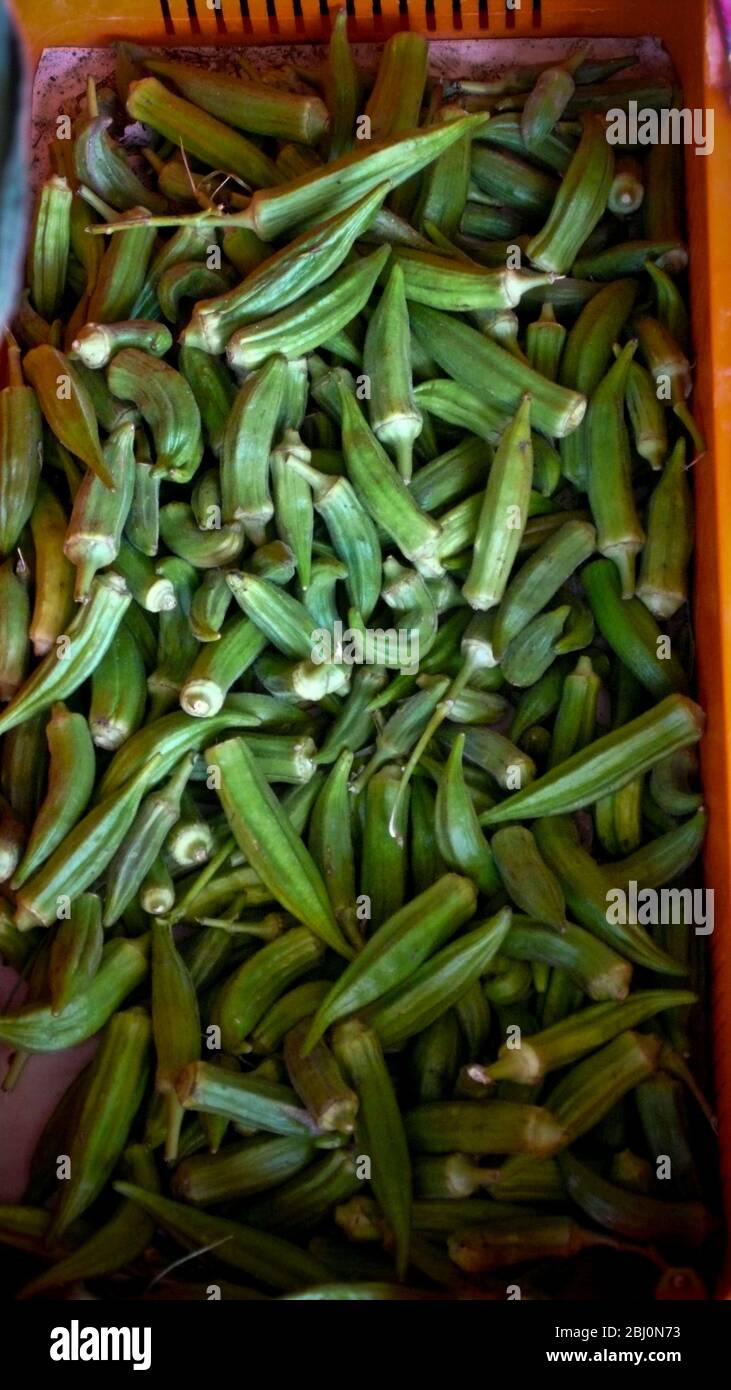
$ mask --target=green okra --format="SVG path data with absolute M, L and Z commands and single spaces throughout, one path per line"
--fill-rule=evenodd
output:
M 380 997 L 414 971 L 474 913 L 476 890 L 468 879 L 448 873 L 402 908 L 372 936 L 356 958 L 344 971 L 315 1015 L 305 1046 L 314 1044 L 332 1023 Z
M 582 929 L 571 924 L 565 924 L 562 932 L 548 931 L 533 920 L 516 917 L 511 935 L 504 948 L 505 955 L 510 959 L 539 963 L 566 971 L 570 977 L 589 998 L 597 1000 L 622 1000 L 627 997 L 632 971 L 631 965 L 610 948 Z
M 51 946 L 48 969 L 48 983 L 53 1014 L 57 1015 L 62 1013 L 76 993 L 84 990 L 97 973 L 101 961 L 104 942 L 102 924 L 101 901 L 97 895 L 89 893 L 78 897 L 71 907 L 70 916 L 59 923 L 55 930 Z
M 594 551 L 597 536 L 592 525 L 579 521 L 570 521 L 558 529 L 531 555 L 510 583 L 500 603 L 493 631 L 493 648 L 496 660 L 500 661 L 510 643 L 550 600 L 560 587 Z
M 584 748 L 593 740 L 595 727 L 598 697 L 601 687 L 601 680 L 588 656 L 581 656 L 573 672 L 566 675 L 562 682 L 557 712 L 552 733 L 548 761 L 548 768 L 555 767 L 576 752 Z
M 633 360 L 630 365 L 626 389 L 626 403 L 632 427 L 635 449 L 640 456 L 647 459 L 654 471 L 662 470 L 668 451 L 668 440 L 665 411 L 658 397 L 654 381 L 647 369 Z
M 65 510 L 48 485 L 40 481 L 30 517 L 30 527 L 35 553 L 35 592 L 32 613 L 28 632 L 36 657 L 45 656 L 70 621 L 74 610 L 73 590 L 74 584 L 74 570 L 64 553 L 63 547 L 68 521 Z
M 352 485 L 347 478 L 340 476 L 330 477 L 317 471 L 300 459 L 297 454 L 291 454 L 288 465 L 310 485 L 315 509 L 325 522 L 335 552 L 347 568 L 344 576 L 351 602 L 366 622 L 376 605 L 380 590 L 381 551 L 376 528 L 368 513 L 361 504 Z
M 563 1129 L 563 1137 L 557 1148 L 565 1148 L 597 1124 L 625 1094 L 653 1075 L 658 1067 L 661 1043 L 651 1035 L 626 1030 L 603 1047 L 575 1065 L 562 1078 L 546 1098 L 547 1107 Z
M 419 468 L 413 475 L 410 486 L 412 494 L 420 508 L 427 512 L 437 511 L 442 507 L 458 502 L 464 495 L 468 495 L 474 487 L 485 482 L 491 459 L 490 451 L 482 440 L 472 434 L 459 444 Z
M 490 896 L 500 887 L 500 879 L 489 844 L 481 830 L 468 788 L 465 782 L 462 765 L 464 734 L 458 734 L 438 783 L 435 810 L 435 832 L 437 846 L 441 857 L 449 868 L 469 876 L 481 893 Z
M 86 320 L 90 323 L 117 323 L 131 318 L 135 304 L 142 289 L 156 238 L 155 228 L 139 224 L 139 220 L 148 214 L 143 206 L 122 214 L 123 223 L 127 224 L 127 233 L 109 243 L 102 256 L 86 308 Z
M 223 122 L 167 89 L 154 77 L 146 77 L 130 85 L 127 101 L 127 110 L 134 120 L 143 122 L 205 164 L 237 176 L 247 184 L 261 188 L 277 184 L 277 173 L 272 161 L 252 142 Z
M 683 351 L 687 350 L 689 335 L 688 311 L 676 282 L 668 272 L 657 265 L 651 260 L 647 260 L 644 268 L 652 280 L 656 303 L 656 315 L 663 327 L 678 344 Z
M 430 414 L 447 424 L 468 429 L 490 445 L 497 445 L 509 421 L 505 414 L 480 398 L 473 392 L 458 382 L 440 378 L 423 381 L 415 388 L 414 396 L 417 408 L 426 408 Z
M 69 451 L 82 460 L 109 488 L 113 485 L 104 462 L 94 407 L 79 374 L 68 359 L 56 348 L 44 343 L 26 355 L 23 362 L 24 371 L 34 389 L 42 412 L 52 432 Z
M 567 673 L 566 663 L 559 660 L 554 662 L 540 680 L 521 694 L 516 704 L 513 720 L 508 730 L 511 740 L 518 746 L 529 729 L 540 725 L 560 707 Z
M 566 1066 L 598 1048 L 629 1028 L 634 1028 L 663 1011 L 694 1002 L 695 997 L 689 990 L 637 990 L 623 1000 L 594 1004 L 547 1028 L 521 1039 L 521 1047 L 512 1049 L 504 1044 L 500 1048 L 497 1062 L 484 1069 L 486 1078 L 491 1081 L 512 1080 L 522 1084 L 535 1084 L 549 1072 Z
M 119 842 L 107 872 L 104 912 L 104 926 L 109 927 L 117 921 L 136 894 L 146 874 L 161 848 L 168 833 L 179 817 L 182 794 L 192 770 L 192 754 L 187 754 L 167 784 L 150 793 L 139 807 L 129 828 Z
M 289 307 L 236 330 L 229 339 L 226 351 L 229 363 L 235 370 L 249 370 L 259 366 L 275 352 L 290 360 L 305 355 L 321 346 L 355 317 L 367 302 L 378 277 L 390 255 L 390 249 L 384 246 L 364 257 L 344 266 L 322 284 L 310 290 Z
M 175 888 L 170 871 L 165 863 L 162 855 L 158 855 L 146 873 L 139 890 L 138 899 L 142 911 L 154 917 L 164 916 L 171 912 L 176 900 Z
M 508 310 L 519 304 L 524 294 L 550 283 L 552 276 L 542 272 L 516 269 L 492 270 L 468 262 L 449 259 L 443 255 L 402 247 L 393 253 L 395 264 L 402 270 L 406 300 L 449 311 Z
M 536 769 L 532 759 L 507 738 L 495 729 L 482 726 L 475 726 L 464 730 L 464 757 L 467 762 L 475 764 L 490 776 L 500 786 L 508 790 L 517 785 L 527 788 L 535 777 Z M 456 736 L 456 731 L 449 730 L 439 737 L 449 746 Z M 485 823 L 481 815 L 480 822 Z
M 188 482 L 201 462 L 203 450 L 200 414 L 193 392 L 184 377 L 162 360 L 136 348 L 125 348 L 113 358 L 107 370 L 107 379 L 111 392 L 122 400 L 133 400 L 152 432 L 156 475 L 176 482 Z
M 177 1076 L 187 1066 L 198 1058 L 200 1050 L 200 1019 L 194 986 L 186 966 L 175 945 L 170 924 L 166 922 L 155 922 L 152 926 L 152 961 L 151 982 L 152 1004 L 152 1028 L 156 1057 L 155 1089 L 164 1097 L 166 1117 L 165 1159 L 172 1162 L 177 1156 L 180 1131 L 184 1115 L 175 1088 Z
M 352 1155 L 347 1150 L 339 1149 L 324 1156 L 284 1184 L 269 1197 L 261 1197 L 245 1209 L 245 1214 L 252 1223 L 273 1231 L 306 1232 L 316 1226 L 338 1201 L 346 1200 L 361 1189 L 361 1180 L 356 1174 L 356 1165 Z
M 543 219 L 550 211 L 559 193 L 559 183 L 551 174 L 537 168 L 516 154 L 496 146 L 486 147 L 481 141 L 473 144 L 471 163 L 471 176 L 478 188 L 499 205 L 504 205 L 517 211 L 526 219 Z
M 645 713 L 592 743 L 588 749 L 576 753 L 481 817 L 481 824 L 494 825 L 520 818 L 561 815 L 593 802 L 600 796 L 620 788 L 674 750 L 697 742 L 702 735 L 705 718 L 700 707 L 686 697 L 675 694 L 667 697 Z
M 710 1215 L 700 1202 L 692 1201 L 668 1201 L 636 1192 L 631 1192 L 609 1181 L 578 1160 L 572 1152 L 565 1152 L 559 1159 L 562 1176 L 569 1196 L 589 1218 L 616 1234 L 628 1239 L 697 1247 L 705 1241 L 712 1226 Z
M 196 1206 L 206 1206 L 254 1195 L 278 1186 L 297 1174 L 311 1162 L 315 1152 L 309 1139 L 292 1136 L 267 1137 L 253 1138 L 228 1147 L 223 1153 L 198 1155 L 186 1159 L 176 1168 L 171 1185 L 172 1195 Z
M 197 584 L 197 571 L 183 559 L 164 555 L 156 567 L 158 573 L 171 581 L 176 599 L 175 607 L 160 613 L 158 621 L 158 637 L 155 666 L 147 678 L 147 686 L 150 698 L 150 718 L 156 719 L 177 703 L 182 683 L 199 647 L 190 628 L 189 613 L 192 594 Z
M 132 1184 L 121 1182 L 115 1184 L 115 1190 L 138 1204 L 186 1250 L 214 1249 L 219 1260 L 276 1289 L 285 1290 L 322 1282 L 327 1276 L 327 1270 L 312 1256 L 282 1238 L 159 1196 Z
M 656 764 L 650 776 L 650 791 L 657 804 L 668 814 L 682 816 L 695 813 L 700 807 L 702 803 L 701 793 L 694 789 L 698 774 L 698 759 L 697 752 L 693 747 L 678 752 Z
M 353 751 L 344 748 L 334 762 L 314 805 L 309 825 L 308 847 L 325 883 L 335 915 L 346 937 L 357 949 L 363 940 L 356 907 L 356 884 L 354 851 L 350 822 L 350 802 L 349 777 L 353 761 Z
M 459 1027 L 454 1009 L 450 1009 L 440 1015 L 415 1037 L 410 1054 L 410 1068 L 415 1100 L 421 1102 L 443 1100 L 452 1092 L 457 1075 L 461 1043 Z
M 151 1033 L 149 1019 L 144 1009 L 136 1008 L 115 1014 L 107 1026 L 100 1047 L 95 1057 L 70 1150 L 70 1178 L 62 1184 L 52 1221 L 51 1233 L 55 1238 L 67 1230 L 69 1225 L 89 1207 L 108 1181 L 125 1146 L 130 1129 L 142 1099 L 148 1075 Z
M 584 307 L 568 336 L 561 361 L 559 380 L 566 387 L 575 389 L 590 397 L 599 385 L 611 362 L 612 348 L 633 305 L 637 292 L 636 282 L 625 277 L 599 289 L 597 293 Z M 584 419 L 577 430 L 561 441 L 561 454 L 564 473 L 575 486 L 586 490 L 588 476 L 589 454 L 588 421 Z
M 672 651 L 669 638 L 665 638 L 647 606 L 638 597 L 624 598 L 621 591 L 621 583 L 616 567 L 610 559 L 595 560 L 582 571 L 582 582 L 600 631 L 622 662 L 654 697 L 661 697 L 686 688 L 686 676 L 679 660 Z
M 113 564 L 118 554 L 122 533 L 132 500 L 135 479 L 134 426 L 130 423 L 118 427 L 110 436 L 104 447 L 105 467 L 113 483 L 112 492 L 95 474 L 88 472 L 76 495 L 64 545 L 64 552 L 76 569 L 75 598 L 78 603 L 88 603 L 92 581 L 99 569 Z
M 675 446 L 650 499 L 647 521 L 647 537 L 642 556 L 637 596 L 656 618 L 663 620 L 671 618 L 688 598 L 688 568 L 693 545 L 694 517 L 691 491 L 687 480 L 685 443 L 682 437 Z
M 353 952 L 343 938 L 332 910 L 325 886 L 313 860 L 294 831 L 284 809 L 266 782 L 253 756 L 242 741 L 231 739 L 208 748 L 206 754 L 209 763 L 217 765 L 220 782 L 219 796 L 237 842 L 251 865 L 285 908 L 348 960 Z
M 147 972 L 147 954 L 145 941 L 119 939 L 109 942 L 104 949 L 99 969 L 86 988 L 73 996 L 61 1015 L 54 1019 L 50 1002 L 27 1004 L 14 1013 L 0 1017 L 0 1038 L 10 1046 L 35 1053 L 52 1052 L 74 1046 L 92 1036 L 105 1024 L 129 993 L 140 984 Z
M 363 794 L 363 817 L 361 854 L 360 895 L 368 910 L 368 920 L 371 930 L 379 928 L 403 906 L 406 896 L 408 863 L 406 849 L 409 809 L 409 789 L 404 795 L 399 768 L 394 764 L 385 764 L 370 778 Z
M 358 1107 L 358 1098 L 353 1090 L 347 1085 L 337 1060 L 326 1044 L 321 1040 L 303 1057 L 301 1049 L 310 1021 L 305 1017 L 287 1033 L 284 1044 L 285 1065 L 292 1085 L 320 1129 L 324 1131 L 351 1134 L 354 1130 Z
M 291 465 L 294 457 L 309 464 L 312 453 L 302 442 L 295 429 L 287 429 L 279 444 L 271 453 L 269 463 L 271 471 L 275 524 L 278 534 L 289 546 L 294 556 L 300 588 L 305 592 L 309 586 L 311 575 L 313 527 L 314 520 L 312 495 L 307 480 Z
M 329 983 L 325 980 L 312 980 L 299 985 L 281 995 L 258 1022 L 251 1034 L 250 1041 L 254 1053 L 269 1053 L 277 1050 L 278 1046 L 289 1031 L 303 1019 L 309 1017 L 319 1006 L 329 989 Z
M 186 502 L 171 502 L 160 508 L 160 535 L 170 551 L 198 569 L 218 568 L 236 561 L 244 546 L 244 534 L 239 522 L 204 531 L 198 526 L 192 508 Z
M 493 836 L 490 845 L 499 875 L 515 905 L 528 915 L 546 923 L 560 933 L 566 931 L 566 910 L 564 896 L 559 882 L 543 860 L 533 835 L 526 827 L 514 826 L 501 829 Z
M 512 915 L 509 908 L 503 908 L 493 916 L 438 951 L 405 982 L 389 991 L 370 1014 L 370 1025 L 378 1035 L 385 1050 L 397 1049 L 410 1038 L 420 1035 L 461 1000 L 469 989 L 487 970 L 488 966 L 510 935 L 512 927 Z
M 218 993 L 214 1008 L 214 1021 L 220 1026 L 222 1047 L 228 1053 L 236 1055 L 250 1050 L 249 1034 L 280 995 L 297 979 L 318 963 L 324 952 L 323 943 L 305 927 L 293 927 L 276 940 L 262 947 L 230 976 Z
M 314 639 L 312 620 L 305 606 L 278 585 L 254 575 L 228 571 L 227 580 L 237 602 L 251 620 L 277 649 L 290 658 L 308 659 L 312 656 Z
M 152 1242 L 155 1227 L 153 1220 L 130 1201 L 123 1201 L 103 1224 L 78 1245 L 76 1249 L 25 1285 L 20 1296 L 25 1299 L 84 1280 L 115 1272 L 140 1257 Z M 141 1187 L 155 1192 L 160 1184 L 152 1155 L 143 1144 L 132 1144 L 124 1151 L 123 1162 L 128 1174 Z
M 123 788 L 114 792 L 90 811 L 70 829 L 52 854 L 23 884 L 17 894 L 16 924 L 23 929 L 39 924 L 47 926 L 63 913 L 64 902 L 87 889 L 111 861 L 133 821 L 145 788 L 146 778 L 157 771 L 154 757 L 151 769 L 142 768 Z
M 182 344 L 178 358 L 178 368 L 190 386 L 200 411 L 204 434 L 210 448 L 217 457 L 221 454 L 228 417 L 236 395 L 235 384 L 225 365 L 214 356 L 195 347 Z
M 166 200 L 142 183 L 108 132 L 113 123 L 111 115 L 91 115 L 83 121 L 74 138 L 73 155 L 75 172 L 79 181 L 116 209 L 127 211 L 143 207 L 154 213 L 163 213 L 167 205 Z
M 349 152 L 353 147 L 356 117 L 358 113 L 360 98 L 360 77 L 348 40 L 347 29 L 348 16 L 345 8 L 336 10 L 333 20 L 324 75 L 323 92 L 329 116 L 328 159 L 332 161 Z
M 564 1138 L 564 1129 L 558 1119 L 547 1108 L 522 1103 L 492 1100 L 487 1105 L 479 1101 L 464 1100 L 422 1104 L 405 1115 L 405 1127 L 410 1146 L 418 1153 L 441 1154 L 456 1152 L 478 1155 L 487 1154 L 529 1154 L 539 1158 L 548 1157 L 558 1149 Z
M 167 327 L 155 321 L 135 320 L 124 320 L 119 322 L 96 323 L 88 322 L 80 329 L 72 344 L 72 351 L 87 368 L 99 369 L 108 365 L 114 355 L 123 348 L 134 347 L 156 356 L 164 356 L 172 346 L 172 335 Z
M 57 639 L 56 647 L 50 651 L 23 684 L 0 717 L 0 732 L 6 732 L 17 724 L 73 693 L 93 671 L 109 647 L 130 600 L 129 592 L 118 574 L 110 571 L 94 580 L 89 603 L 81 608 L 69 626 L 68 632 Z
M 637 274 L 645 269 L 649 262 L 653 262 L 661 269 L 673 272 L 681 271 L 687 266 L 688 256 L 683 243 L 675 238 L 662 238 L 657 240 L 634 240 L 613 245 L 604 250 L 576 258 L 572 270 L 578 278 L 586 277 L 604 281 L 614 279 L 618 276 Z
M 177 601 L 171 580 L 158 574 L 150 559 L 138 550 L 123 537 L 120 543 L 119 551 L 115 561 L 115 568 L 126 584 L 136 605 L 149 612 L 156 613 L 174 608 Z
M 386 722 L 378 734 L 374 752 L 354 782 L 354 792 L 359 793 L 374 774 L 385 764 L 410 753 L 447 691 L 449 683 L 447 678 L 436 677 L 429 687 L 417 692 L 401 703 L 396 711 Z
M 565 275 L 572 267 L 581 247 L 604 213 L 613 178 L 614 160 L 611 148 L 606 140 L 603 123 L 594 115 L 588 113 L 583 116 L 581 141 L 562 180 L 545 225 L 532 239 L 527 249 L 530 260 L 541 269 Z
M 561 63 L 543 70 L 538 78 L 523 107 L 521 118 L 521 135 L 530 154 L 540 154 L 543 143 L 555 128 L 572 97 L 576 86 L 574 72 L 581 63 L 583 55 L 580 51 Z
M 219 634 L 220 641 L 208 643 L 199 651 L 180 688 L 180 704 L 187 714 L 200 718 L 206 718 L 222 709 L 228 690 L 254 662 L 266 647 L 266 637 L 252 621 L 243 617 L 234 617 L 225 621 Z
M 232 596 L 223 570 L 210 569 L 206 571 L 192 599 L 189 617 L 192 632 L 199 642 L 206 643 L 219 641 L 221 637 L 221 630 L 229 608 Z
M 0 698 L 4 701 L 12 700 L 23 685 L 30 653 L 29 628 L 31 616 L 29 594 L 29 575 L 21 557 L 16 570 L 13 558 L 8 558 L 0 568 Z
M 363 666 L 356 671 L 349 693 L 337 717 L 329 728 L 317 756 L 318 763 L 327 765 L 335 761 L 343 749 L 357 750 L 368 742 L 373 724 L 373 716 L 368 707 L 371 701 L 385 685 L 386 674 L 383 668 Z
M 395 454 L 400 475 L 407 483 L 411 477 L 413 444 L 422 429 L 422 419 L 413 395 L 409 348 L 410 332 L 403 270 L 397 261 L 391 268 L 383 294 L 369 322 L 365 340 L 363 366 L 370 382 L 369 413 L 371 427 L 379 441 Z
M 631 340 L 622 351 L 591 399 L 587 419 L 590 462 L 588 473 L 588 491 L 590 505 L 597 529 L 597 548 L 616 564 L 621 580 L 623 600 L 631 598 L 635 588 L 635 557 L 644 544 L 645 537 L 636 510 L 632 486 L 629 438 L 624 419 L 624 401 L 630 364 L 636 348 L 636 340 Z
M 328 110 L 320 98 L 310 93 L 303 95 L 292 93 L 262 82 L 247 81 L 240 73 L 234 76 L 212 71 L 197 65 L 146 55 L 143 66 L 155 75 L 170 80 L 188 100 L 220 120 L 241 130 L 282 140 L 291 140 L 306 146 L 317 145 L 328 130 Z
M 307 1112 L 298 1106 L 296 1094 L 287 1086 L 256 1076 L 218 1067 L 208 1062 L 193 1062 L 184 1068 L 177 1079 L 177 1094 L 185 1110 L 224 1116 L 237 1123 L 270 1133 L 315 1139 L 318 1133 L 316 1125 Z
M 287 368 L 284 356 L 267 354 L 268 360 L 259 372 L 250 374 L 239 391 L 230 414 L 224 435 L 221 459 L 221 483 L 223 520 L 228 524 L 241 523 L 255 546 L 263 543 L 265 526 L 273 514 L 274 508 L 269 492 L 269 459 L 282 406 L 287 377 Z
M 381 182 L 364 195 L 346 204 L 343 210 L 308 229 L 283 248 L 252 268 L 240 285 L 224 294 L 196 303 L 189 323 L 182 335 L 183 345 L 200 348 L 209 353 L 222 352 L 235 331 L 248 322 L 253 322 L 285 307 L 328 279 L 344 262 L 357 238 L 371 222 L 387 191 L 387 185 Z
M 113 751 L 120 747 L 142 724 L 147 700 L 147 689 L 143 657 L 136 639 L 124 621 L 118 630 L 115 640 L 92 675 L 92 694 L 89 712 L 89 725 L 94 746 Z
M 526 394 L 531 396 L 531 420 L 534 427 L 552 436 L 568 435 L 580 424 L 586 409 L 585 397 L 578 392 L 549 381 L 468 325 L 439 311 L 423 305 L 411 304 L 410 317 L 414 331 L 444 371 L 490 404 L 509 414 L 517 410 Z
M 60 307 L 65 287 L 70 240 L 70 220 L 72 192 L 65 178 L 53 175 L 41 185 L 35 204 L 27 256 L 27 274 L 32 302 L 38 314 L 50 322 L 54 319 Z
M 472 607 L 485 610 L 495 606 L 502 598 L 527 519 L 533 467 L 533 457 L 530 439 L 530 399 L 525 398 L 500 440 L 490 472 L 479 520 L 473 560 L 463 592 Z
M 134 483 L 131 503 L 124 529 L 127 541 L 144 555 L 151 557 L 156 556 L 159 545 L 160 477 L 155 473 L 154 464 L 137 459 L 134 474 Z
M 355 1019 L 338 1024 L 334 1037 L 335 1055 L 350 1078 L 358 1098 L 357 1139 L 359 1146 L 371 1158 L 371 1181 L 374 1193 L 393 1233 L 397 1274 L 402 1278 L 407 1265 L 410 1234 L 411 1182 L 411 1166 L 404 1124 L 378 1037 L 365 1023 Z
M 468 137 L 463 137 L 432 164 L 423 175 L 420 192 L 414 212 L 415 226 L 425 230 L 428 223 L 434 224 L 446 237 L 452 237 L 459 228 L 468 193 L 470 180 L 471 146 Z M 463 108 L 449 105 L 440 107 L 434 120 L 438 123 L 452 121 L 466 114 Z
M 343 449 L 350 479 L 361 502 L 376 523 L 383 526 L 407 558 L 427 577 L 437 576 L 443 571 L 438 558 L 439 526 L 414 503 L 405 484 L 376 438 L 367 425 L 353 397 L 341 387 L 341 399 L 343 414 Z
M 177 324 L 184 315 L 182 304 L 184 300 L 189 299 L 195 302 L 200 298 L 224 293 L 230 288 L 236 277 L 226 265 L 216 270 L 203 261 L 195 260 L 181 261 L 168 268 L 156 279 L 156 294 L 162 315 L 170 324 Z
M 621 1248 L 612 1238 L 579 1226 L 573 1219 L 565 1216 L 532 1216 L 491 1223 L 483 1228 L 478 1226 L 463 1228 L 450 1236 L 448 1243 L 450 1259 L 462 1270 L 469 1274 L 484 1274 L 529 1261 L 574 1257 L 582 1252 L 595 1247 Z
M 542 305 L 540 317 L 528 325 L 526 331 L 526 353 L 531 367 L 542 375 L 553 381 L 558 381 L 562 356 L 567 336 L 567 330 L 556 318 L 553 306 L 549 301 Z
M 700 815 L 698 823 L 690 828 L 683 827 L 681 836 L 674 832 L 653 842 L 638 854 L 601 868 L 580 844 L 570 817 L 553 816 L 539 821 L 535 828 L 536 839 L 544 859 L 560 880 L 571 915 L 607 944 L 638 965 L 661 973 L 681 975 L 686 973 L 685 966 L 675 960 L 657 945 L 644 928 L 631 921 L 626 911 L 622 918 L 609 912 L 617 886 L 625 890 L 632 878 L 646 886 L 653 886 L 673 875 L 676 865 L 686 867 L 698 853 L 704 829 L 704 816 Z
M 563 647 L 571 612 L 571 606 L 566 604 L 537 616 L 512 640 L 502 656 L 501 669 L 507 681 L 518 688 L 529 688 L 543 676 L 550 667 L 557 655 L 570 648 Z M 586 641 L 582 639 L 575 644 L 583 647 Z
M 23 856 L 13 876 L 12 886 L 17 890 L 55 849 L 83 812 L 91 795 L 95 777 L 95 756 L 89 728 L 83 715 L 71 712 L 60 702 L 54 705 L 46 729 L 46 736 L 50 758 L 48 783 L 45 798 L 38 809 Z

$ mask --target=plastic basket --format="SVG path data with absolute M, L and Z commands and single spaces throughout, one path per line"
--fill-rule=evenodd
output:
M 729 840 L 731 793 L 728 732 L 731 722 L 731 534 L 723 541 L 731 516 L 731 279 L 726 268 L 731 180 L 731 111 L 729 107 L 729 64 L 712 0 L 686 0 L 681 6 L 662 0 L 418 0 L 348 0 L 352 39 L 379 42 L 399 28 L 412 28 L 433 39 L 509 39 L 573 36 L 655 36 L 663 41 L 677 69 L 687 106 L 714 110 L 715 148 L 709 157 L 696 156 L 691 146 L 685 147 L 693 337 L 697 352 L 696 403 L 709 450 L 694 470 L 697 519 L 695 614 L 700 699 L 708 713 L 708 730 L 702 746 L 703 774 L 710 814 L 710 827 L 705 854 L 706 883 L 715 893 L 715 930 L 711 939 L 713 981 L 711 1026 L 727 1230 L 731 1222 L 731 851 Z M 112 9 L 107 0 L 19 0 L 17 11 L 34 61 L 47 46 L 94 46 L 122 38 L 161 45 L 264 45 L 328 41 L 331 21 L 327 0 L 120 0 Z M 731 1261 L 728 1256 L 717 1292 L 720 1297 L 731 1297 Z

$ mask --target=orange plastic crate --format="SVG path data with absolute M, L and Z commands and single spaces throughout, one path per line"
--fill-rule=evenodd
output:
M 352 40 L 381 42 L 398 28 L 412 28 L 433 39 L 482 39 L 599 36 L 654 36 L 663 40 L 682 83 L 685 106 L 713 109 L 715 148 L 710 157 L 696 156 L 690 146 L 685 151 L 693 336 L 697 357 L 695 401 L 709 449 L 694 469 L 697 524 L 695 604 L 699 697 L 708 714 L 708 730 L 701 747 L 704 785 L 711 816 L 705 855 L 706 882 L 715 892 L 715 930 L 710 940 L 713 971 L 711 1019 L 726 1228 L 731 1225 L 731 851 L 729 837 L 731 774 L 727 744 L 731 717 L 731 536 L 724 542 L 724 518 L 731 518 L 731 279 L 726 270 L 731 182 L 731 144 L 730 73 L 716 21 L 713 0 L 686 0 L 681 6 L 662 0 L 417 0 L 349 0 Z M 330 26 L 328 0 L 118 0 L 113 7 L 105 0 L 16 0 L 16 10 L 34 62 L 48 46 L 95 46 L 123 38 L 160 45 L 264 45 L 328 41 Z M 731 1253 L 728 1249 L 717 1296 L 731 1298 Z

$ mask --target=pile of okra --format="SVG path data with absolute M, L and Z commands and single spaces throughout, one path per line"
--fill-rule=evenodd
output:
M 113 88 L 89 83 L 75 110 L 60 113 L 30 232 L 26 281 L 7 340 L 7 384 L 0 396 L 1 952 L 23 980 L 2 1003 L 0 1038 L 11 1050 L 4 1085 L 34 1095 L 34 1058 L 98 1038 L 97 1050 L 52 1112 L 35 1147 L 23 1203 L 0 1207 L 0 1240 L 15 1249 L 18 1296 L 138 1298 L 394 1298 L 706 1297 L 715 1257 L 712 1120 L 696 1021 L 708 940 L 687 910 L 707 821 L 696 773 L 704 711 L 693 701 L 688 593 L 694 523 L 689 468 L 705 447 L 692 411 L 679 147 L 626 148 L 607 139 L 609 110 L 670 108 L 680 99 L 667 82 L 634 79 L 631 57 L 596 62 L 587 51 L 483 81 L 431 80 L 425 39 L 404 31 L 387 40 L 373 69 L 355 62 L 341 10 L 321 65 L 254 70 L 240 57 L 214 69 L 122 45 Z

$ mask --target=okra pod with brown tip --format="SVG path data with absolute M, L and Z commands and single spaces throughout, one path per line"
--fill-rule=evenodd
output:
M 623 1248 L 611 1238 L 581 1227 L 571 1217 L 542 1215 L 516 1218 L 481 1226 L 463 1228 L 450 1236 L 448 1246 L 451 1259 L 466 1273 L 482 1274 L 529 1261 L 572 1258 L 584 1251 L 596 1247 Z
M 596 1125 L 622 1097 L 656 1072 L 659 1063 L 661 1044 L 659 1038 L 627 1030 L 570 1069 L 546 1098 L 546 1105 L 564 1131 L 560 1148 L 568 1146 Z
M 358 1109 L 358 1097 L 347 1084 L 335 1056 L 322 1038 L 306 1056 L 302 1055 L 301 1047 L 309 1027 L 309 1020 L 306 1016 L 288 1032 L 284 1041 L 284 1058 L 290 1080 L 301 1100 L 319 1127 L 326 1132 L 353 1133 Z

